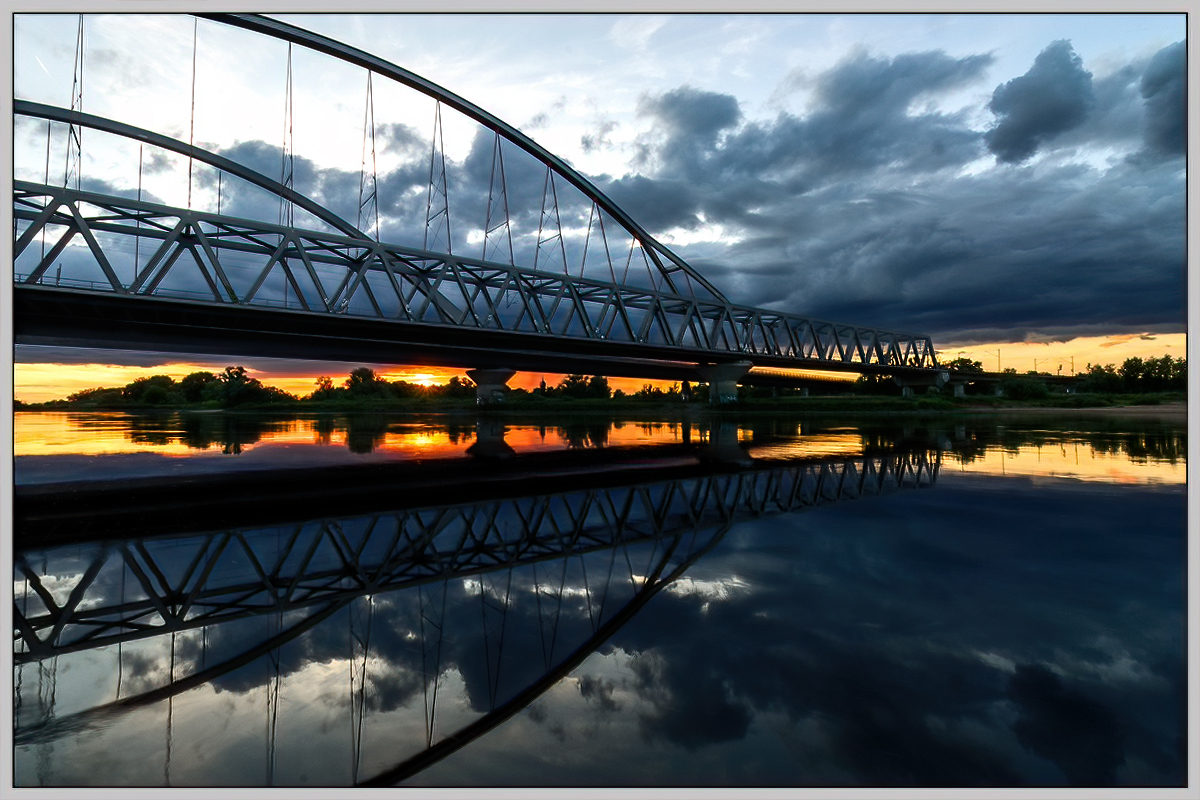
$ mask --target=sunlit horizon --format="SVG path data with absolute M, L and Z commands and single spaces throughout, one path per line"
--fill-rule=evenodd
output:
M 38 403 L 67 398 L 72 393 L 97 388 L 118 388 L 144 376 L 167 375 L 176 381 L 195 371 L 221 372 L 226 366 L 246 365 L 247 373 L 264 383 L 301 397 L 315 390 L 317 377 L 328 376 L 339 387 L 353 369 L 363 364 L 315 362 L 310 370 L 297 367 L 293 361 L 278 369 L 249 366 L 245 363 L 263 359 L 210 358 L 201 357 L 173 360 L 164 354 L 164 363 L 152 367 L 104 363 L 71 364 L 26 361 L 13 364 L 14 399 L 27 403 Z M 1187 336 L 1183 333 L 1143 334 L 1079 337 L 1062 342 L 994 342 L 960 347 L 949 345 L 937 350 L 939 362 L 946 363 L 962 356 L 981 363 L 986 371 L 1012 368 L 1023 374 L 1036 367 L 1039 372 L 1067 375 L 1074 373 L 1085 373 L 1088 364 L 1112 364 L 1119 367 L 1127 358 L 1187 357 Z M 465 370 L 424 366 L 368 365 L 387 381 L 401 380 L 424 386 L 443 385 L 455 376 L 465 377 Z M 519 372 L 509 383 L 509 387 L 533 390 L 544 380 L 548 386 L 556 386 L 565 375 L 561 373 Z M 608 377 L 610 388 L 632 394 L 647 384 L 665 389 L 675 381 Z

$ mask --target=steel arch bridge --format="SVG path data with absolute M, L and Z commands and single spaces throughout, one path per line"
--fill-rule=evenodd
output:
M 45 126 L 46 164 L 42 181 L 27 180 L 38 171 L 27 166 L 14 183 L 14 334 L 17 343 L 142 349 L 234 355 L 266 355 L 478 368 L 582 372 L 630 377 L 734 381 L 752 367 L 817 369 L 886 374 L 921 382 L 940 374 L 930 338 L 841 324 L 734 303 L 574 168 L 489 112 L 412 72 L 351 46 L 280 21 L 256 15 L 205 14 L 194 22 L 288 46 L 284 139 L 278 180 L 222 152 L 84 110 L 85 18 L 80 14 L 71 108 L 15 99 L 14 118 L 26 126 Z M 295 188 L 292 50 L 361 72 L 365 85 L 362 157 L 354 221 Z M 374 87 L 383 80 L 433 105 L 433 130 L 423 149 L 429 161 L 407 167 L 424 177 L 407 194 L 422 196 L 424 207 L 408 200 L 408 219 L 381 227 Z M 138 192 L 86 190 L 81 179 L 85 140 L 138 145 Z M 140 196 L 143 150 L 188 160 L 188 207 L 165 204 Z M 476 149 L 491 151 L 488 166 L 471 185 L 444 148 L 443 109 L 477 125 Z M 267 197 L 253 214 L 230 214 L 222 202 L 230 191 Z M 217 187 L 215 204 L 192 202 L 193 184 L 202 178 Z M 66 154 L 62 182 L 50 180 L 51 141 Z M 196 39 L 193 27 L 193 130 L 195 125 Z

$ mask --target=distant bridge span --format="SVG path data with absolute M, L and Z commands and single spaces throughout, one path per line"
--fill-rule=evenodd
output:
M 14 181 L 14 331 L 16 343 L 149 350 L 242 357 L 269 356 L 494 370 L 500 384 L 507 369 L 711 382 L 724 400 L 750 368 L 813 369 L 892 375 L 912 384 L 944 382 L 930 338 L 829 322 L 732 303 L 692 267 L 660 243 L 586 178 L 520 132 L 455 94 L 373 55 L 291 25 L 259 16 L 216 14 L 203 18 L 289 43 L 304 47 L 367 70 L 366 120 L 357 219 L 354 224 L 294 189 L 288 139 L 278 182 L 228 157 L 148 130 L 83 112 L 82 99 L 69 109 L 17 99 L 14 114 L 46 123 L 47 153 L 54 124 L 67 133 L 68 165 L 73 146 L 80 164 L 83 129 L 188 157 L 234 185 L 251 186 L 277 197 L 278 221 L 222 214 L 220 187 L 215 209 L 183 208 L 81 189 L 79 175 L 66 170 L 61 186 L 26 180 Z M 436 102 L 421 245 L 381 241 L 371 79 L 375 75 L 397 82 Z M 442 148 L 441 107 L 464 114 L 494 138 L 484 224 L 460 216 L 457 239 L 450 225 L 456 202 Z M 543 184 L 540 213 L 512 214 L 508 178 L 521 164 Z M 478 259 L 462 253 L 472 236 L 484 246 Z M 536 215 L 536 232 L 519 226 Z

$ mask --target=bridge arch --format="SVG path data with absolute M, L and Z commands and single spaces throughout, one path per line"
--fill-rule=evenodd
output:
M 436 108 L 425 231 L 429 235 L 442 104 L 481 126 L 473 147 L 493 135 L 492 189 L 498 173 L 503 200 L 509 262 L 487 259 L 493 198 L 488 194 L 482 258 L 463 255 L 450 236 L 445 152 L 441 152 L 446 237 L 443 249 L 393 244 L 363 232 L 363 185 L 377 177 L 363 158 L 356 225 L 333 213 L 334 198 L 318 202 L 293 190 L 290 177 L 276 181 L 224 156 L 139 127 L 82 113 L 78 97 L 69 110 L 17 99 L 16 115 L 45 119 L 48 154 L 53 120 L 64 126 L 79 148 L 78 128 L 91 127 L 188 156 L 188 209 L 132 200 L 41 183 L 41 155 L 36 156 L 38 179 L 14 181 L 15 255 L 14 319 L 16 343 L 160 350 L 217 355 L 313 358 L 482 369 L 588 373 L 622 377 L 728 383 L 719 394 L 732 396 L 734 381 L 748 369 L 822 369 L 926 379 L 938 367 L 929 338 L 836 323 L 732 303 L 682 259 L 662 245 L 587 178 L 516 129 L 463 98 L 407 70 L 363 51 L 286 23 L 255 15 L 205 14 L 201 18 L 287 44 L 290 64 L 293 45 L 366 71 L 368 118 L 374 126 L 370 75 L 377 75 L 420 94 Z M 279 224 L 222 215 L 218 189 L 215 214 L 191 205 L 192 158 L 269 191 L 335 229 L 333 235 L 296 226 L 281 206 Z M 532 267 L 514 255 L 503 162 L 505 148 L 546 182 L 539 218 L 535 198 L 522 209 L 522 246 L 532 248 Z M 570 195 L 571 235 L 583 249 L 579 264 L 568 262 L 557 194 L 552 206 L 562 270 L 539 265 L 549 197 L 557 180 Z M 636 262 L 622 274 L 604 232 L 605 220 Z M 406 155 L 404 189 L 415 199 L 420 157 Z M 594 270 L 588 253 L 593 212 L 599 224 Z M 484 177 L 474 174 L 465 192 L 477 206 Z M 420 218 L 405 215 L 402 225 L 419 239 Z M 532 219 L 538 219 L 536 243 L 526 235 Z M 283 174 L 291 153 L 285 139 Z M 405 203 L 412 215 L 418 200 Z
M 416 90 L 460 112 L 514 144 L 569 182 L 616 220 L 646 247 L 645 251 L 675 294 L 697 295 L 696 288 L 702 289 L 699 295 L 709 299 L 726 300 L 721 292 L 681 258 L 656 240 L 626 212 L 583 175 L 520 131 L 471 102 L 412 72 L 362 50 L 284 22 L 255 14 L 226 14 L 211 13 L 198 16 L 304 46 L 346 62 L 359 66 Z M 679 285 L 678 276 L 685 276 L 684 285 Z

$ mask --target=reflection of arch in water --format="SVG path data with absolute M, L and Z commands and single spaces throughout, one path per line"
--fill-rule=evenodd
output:
M 918 453 L 781 467 L 393 513 L 301 525 L 289 530 L 251 529 L 95 547 L 89 563 L 68 563 L 78 548 L 21 553 L 16 566 L 29 585 L 31 612 L 16 611 L 18 665 L 103 646 L 213 626 L 218 632 L 236 620 L 256 617 L 286 620 L 276 635 L 191 672 L 149 691 L 71 715 L 44 719 L 16 730 L 17 745 L 48 743 L 230 674 L 310 632 L 344 610 L 354 642 L 352 663 L 361 665 L 351 688 L 361 736 L 374 599 L 412 606 L 409 629 L 420 638 L 421 689 L 425 694 L 425 742 L 417 751 L 369 782 L 395 782 L 415 773 L 507 719 L 572 670 L 660 590 L 678 577 L 738 520 L 911 487 L 933 485 L 939 464 L 935 454 Z M 447 736 L 439 736 L 437 692 L 449 660 L 469 650 L 483 679 L 470 694 L 480 716 Z M 476 630 L 455 630 L 455 637 L 475 643 L 453 653 L 443 650 L 448 595 L 463 588 L 472 591 Z M 111 569 L 130 570 L 144 597 L 117 602 L 111 595 Z M 40 577 L 70 569 L 80 575 L 63 603 L 66 587 L 46 588 Z M 536 638 L 527 634 L 523 658 L 514 659 L 511 652 L 520 627 L 513 614 L 538 627 Z M 564 599 L 582 585 L 579 609 L 564 608 Z M 357 739 L 354 752 L 356 781 L 363 743 Z

